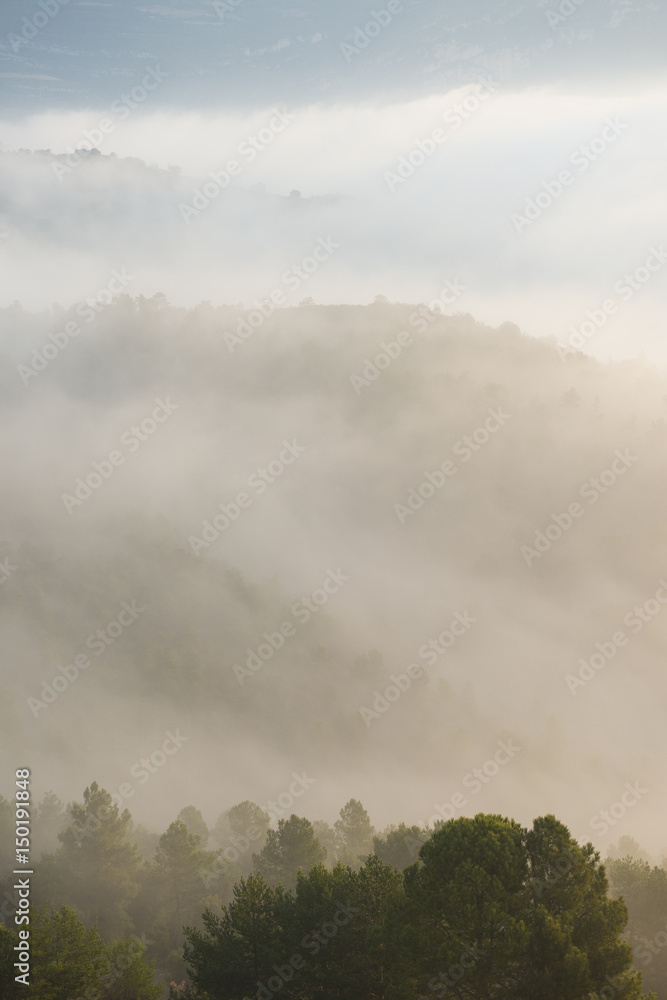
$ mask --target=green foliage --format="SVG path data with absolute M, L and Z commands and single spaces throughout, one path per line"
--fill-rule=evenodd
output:
M 187 940 L 184 953 L 195 995 L 216 1000 L 241 997 L 254 993 L 258 981 L 269 975 L 272 963 L 279 960 L 281 929 L 279 915 L 283 905 L 284 894 L 281 888 L 275 889 L 268 885 L 261 875 L 251 875 L 246 879 L 242 879 L 234 889 L 234 898 L 218 917 L 208 908 L 203 915 L 204 929 L 186 928 Z
M 100 1000 L 161 1000 L 164 991 L 162 985 L 155 981 L 155 961 L 148 964 L 145 960 L 145 944 L 135 939 L 123 939 L 111 943 L 106 950 L 109 968 L 102 985 L 103 989 Z
M 627 856 L 620 858 L 608 860 L 606 864 L 611 893 L 622 898 L 628 908 L 629 918 L 624 937 L 633 948 L 636 966 L 642 973 L 646 986 L 657 991 L 660 997 L 667 996 L 667 871 L 660 867 L 652 867 L 645 861 Z
M 209 835 L 209 829 L 200 811 L 191 804 L 181 810 L 176 818 L 186 826 L 189 834 L 199 837 L 200 843 L 203 848 L 207 846 Z
M 109 963 L 104 943 L 96 927 L 86 928 L 73 909 L 65 905 L 47 917 L 43 915 L 33 922 L 31 942 L 32 954 L 30 985 L 28 995 L 31 1000 L 56 1000 L 98 997 L 101 991 L 101 983 L 109 971 Z
M 251 801 L 245 800 L 229 809 L 226 815 L 232 832 L 238 835 L 248 835 L 248 830 L 255 828 L 264 838 L 269 828 L 270 816 L 263 809 Z
M 16 960 L 14 948 L 19 944 L 18 934 L 0 924 L 0 996 L 5 1000 L 15 1000 L 26 995 L 26 987 L 15 981 L 17 970 L 13 967 Z
M 30 968 L 28 985 L 15 983 L 15 949 L 19 939 L 16 933 L 0 926 L 0 996 L 5 1000 L 24 997 L 28 1000 L 161 1000 L 163 988 L 154 978 L 154 964 L 147 964 L 144 959 L 145 948 L 141 941 L 125 939 L 104 944 L 95 926 L 87 930 L 72 908 L 65 906 L 47 915 L 44 910 L 33 916 L 30 925 Z
M 94 783 L 84 790 L 84 803 L 74 803 L 70 809 L 71 820 L 67 829 L 59 836 L 61 846 L 44 867 L 54 883 L 55 892 L 75 906 L 87 925 L 96 923 L 103 938 L 109 939 L 128 933 L 132 927 L 127 911 L 128 905 L 139 889 L 137 876 L 139 863 L 136 847 L 128 839 L 131 828 L 131 816 L 127 809 L 121 815 L 109 793 Z
M 358 873 L 338 863 L 331 872 L 322 863 L 297 874 L 295 893 L 270 888 L 261 876 L 251 876 L 235 887 L 234 900 L 218 917 L 209 911 L 204 915 L 205 931 L 189 929 L 185 954 L 190 970 L 192 997 L 210 1000 L 237 1000 L 248 995 L 266 999 L 278 991 L 291 998 L 332 997 L 342 1000 L 382 997 L 387 955 L 382 928 L 391 901 L 403 886 L 400 874 L 372 855 Z
M 185 822 L 207 834 L 200 812 L 188 806 L 160 837 L 152 860 L 139 868 L 129 812 L 119 813 L 109 794 L 93 783 L 69 810 L 69 825 L 60 835 L 61 846 L 39 862 L 33 888 L 74 903 L 50 911 L 33 909 L 31 928 L 31 986 L 19 988 L 14 979 L 15 929 L 0 928 L 0 997 L 16 1000 L 162 1000 L 163 986 L 155 978 L 170 981 L 172 1000 L 271 1000 L 278 992 L 288 1000 L 438 1000 L 449 991 L 460 1000 L 602 1000 L 612 989 L 614 1000 L 640 1000 L 642 978 L 632 966 L 632 947 L 648 982 L 663 998 L 667 967 L 667 872 L 643 861 L 637 844 L 632 855 L 609 860 L 606 870 L 592 844 L 579 845 L 552 815 L 536 819 L 529 830 L 503 816 L 482 814 L 443 823 L 433 833 L 402 824 L 374 837 L 368 814 L 357 800 L 347 802 L 334 829 L 293 815 L 268 831 L 268 816 L 252 802 L 243 802 L 223 814 L 230 838 L 249 856 L 251 826 L 267 843 L 252 859 L 258 871 L 231 883 L 233 869 L 219 851 L 207 851 Z M 315 831 L 352 862 L 325 867 L 326 852 Z M 55 830 L 63 811 L 54 795 L 42 801 Z
M 325 860 L 326 852 L 315 837 L 313 827 L 309 820 L 293 815 L 288 819 L 279 819 L 277 830 L 268 830 L 266 844 L 259 854 L 253 854 L 253 861 L 256 869 L 272 885 L 282 884 L 286 888 L 292 888 L 296 885 L 297 873 L 300 869 L 307 870 Z
M 431 834 L 414 825 L 408 828 L 403 822 L 396 827 L 389 828 L 383 836 L 374 836 L 373 841 L 373 850 L 384 862 L 402 871 L 416 861 L 422 845 Z
M 334 825 L 335 834 L 339 852 L 339 856 L 344 850 L 350 857 L 350 863 L 358 865 L 373 850 L 373 838 L 375 833 L 367 813 L 360 801 L 351 798 L 340 811 L 340 817 Z
M 54 792 L 48 790 L 44 795 L 36 808 L 33 823 L 33 829 L 32 850 L 36 852 L 38 856 L 44 853 L 56 850 L 59 845 L 59 836 L 66 828 L 68 824 L 68 817 L 67 812 L 62 802 Z
M 204 873 L 214 865 L 216 853 L 199 849 L 199 836 L 190 834 L 184 823 L 178 820 L 173 822 L 161 837 L 152 863 L 143 870 L 141 891 L 132 910 L 136 925 L 146 929 L 152 943 L 151 954 L 155 957 L 160 956 L 162 965 L 173 976 L 183 975 L 186 970 L 182 960 L 183 930 L 185 924 L 198 924 L 203 909 L 220 901 L 212 891 Z
M 471 819 L 463 818 L 445 823 L 420 850 L 421 862 L 406 871 L 407 902 L 397 925 L 397 960 L 407 979 L 423 990 L 455 985 L 462 996 L 492 996 L 498 1000 L 539 1000 L 556 995 L 561 1000 L 586 1000 L 613 982 L 616 997 L 623 1000 L 640 997 L 641 977 L 631 969 L 632 950 L 619 939 L 628 917 L 624 904 L 608 897 L 606 875 L 591 844 L 580 848 L 563 825 L 550 816 L 536 820 L 530 832 L 503 817 L 479 815 Z

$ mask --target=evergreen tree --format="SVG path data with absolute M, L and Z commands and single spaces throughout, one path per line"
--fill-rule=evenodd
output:
M 395 996 L 407 996 L 410 990 L 456 989 L 460 997 L 492 996 L 498 1000 L 541 1000 L 552 996 L 564 1000 L 589 1000 L 589 996 L 612 986 L 617 1000 L 634 1000 L 641 996 L 641 976 L 631 969 L 632 951 L 620 938 L 628 916 L 624 903 L 608 898 L 606 875 L 591 844 L 580 847 L 562 824 L 550 816 L 536 820 L 530 832 L 504 817 L 479 815 L 472 819 L 463 818 L 445 823 L 420 849 L 420 862 L 405 871 L 406 903 L 394 913 L 394 977 L 403 984 Z
M 67 812 L 62 802 L 54 792 L 48 790 L 44 795 L 36 808 L 33 824 L 32 848 L 38 857 L 47 852 L 51 852 L 57 849 L 59 845 L 59 835 L 65 830 L 68 823 L 68 817 Z
M 189 833 L 198 837 L 202 848 L 206 848 L 210 834 L 208 827 L 200 811 L 195 807 L 190 805 L 183 808 L 178 815 L 176 819 L 184 823 Z
M 403 822 L 396 827 L 391 827 L 385 831 L 383 836 L 374 836 L 373 841 L 373 850 L 382 861 L 402 871 L 417 860 L 421 847 L 430 836 L 430 832 L 425 831 L 414 825 L 408 828 Z
M 340 811 L 340 817 L 334 825 L 339 857 L 343 856 L 346 862 L 358 867 L 359 863 L 364 861 L 373 849 L 373 838 L 375 833 L 367 813 L 360 801 L 351 798 Z
M 27 996 L 26 987 L 20 983 L 17 983 L 15 977 L 20 973 L 13 965 L 17 961 L 15 948 L 19 945 L 19 937 L 16 932 L 0 925 L 0 996 L 5 1000 L 18 1000 L 22 995 Z
M 31 921 L 32 929 L 31 939 L 32 955 L 30 981 L 26 994 L 31 1000 L 72 1000 L 96 998 L 100 995 L 104 978 L 109 973 L 109 963 L 104 943 L 96 927 L 86 928 L 73 909 L 64 905 L 60 910 L 51 912 L 48 917 L 43 913 Z
M 294 888 L 299 868 L 307 871 L 313 866 L 325 860 L 326 852 L 316 838 L 310 821 L 293 815 L 288 819 L 279 819 L 277 830 L 268 830 L 266 844 L 260 853 L 252 855 L 255 869 L 263 875 L 271 885 L 281 884 L 286 888 Z
M 121 814 L 108 792 L 93 783 L 84 792 L 84 801 L 70 806 L 70 825 L 60 836 L 61 846 L 54 855 L 45 857 L 44 876 L 53 880 L 53 888 L 61 897 L 75 906 L 87 925 L 96 924 L 103 938 L 108 940 L 127 934 L 132 929 L 127 907 L 139 890 L 137 878 L 139 862 L 136 847 L 127 839 L 131 829 L 131 816 L 127 809 Z
M 204 929 L 186 928 L 187 941 L 184 952 L 192 985 L 191 995 L 209 1000 L 231 1000 L 254 995 L 262 981 L 270 977 L 273 965 L 283 957 L 280 945 L 283 934 L 281 918 L 285 897 L 282 889 L 271 888 L 260 875 L 250 875 L 235 886 L 233 901 L 218 916 L 208 908 L 203 916 Z M 176 991 L 172 990 L 172 996 L 177 996 Z
M 607 861 L 605 866 L 609 878 L 612 895 L 623 899 L 628 908 L 629 918 L 624 936 L 633 948 L 636 967 L 641 971 L 646 987 L 656 990 L 660 997 L 667 995 L 667 871 L 661 867 L 651 867 L 648 862 L 629 855 Z
M 122 939 L 108 944 L 106 951 L 109 968 L 102 982 L 102 993 L 99 1000 L 161 1000 L 164 992 L 163 986 L 155 981 L 155 961 L 148 963 L 145 959 L 146 946 L 138 939 Z

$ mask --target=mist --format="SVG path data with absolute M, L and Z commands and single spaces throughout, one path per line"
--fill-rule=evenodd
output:
M 4 310 L 5 402 L 3 517 L 12 574 L 4 584 L 15 717 L 29 730 L 37 783 L 70 796 L 94 779 L 113 791 L 126 781 L 132 767 L 178 725 L 189 742 L 127 802 L 137 819 L 166 822 L 190 802 L 210 817 L 244 796 L 263 802 L 303 767 L 316 781 L 302 807 L 311 818 L 333 818 L 350 788 L 349 761 L 356 760 L 353 789 L 378 824 L 426 820 L 509 735 L 523 752 L 476 796 L 475 807 L 526 817 L 551 807 L 580 833 L 595 837 L 590 821 L 628 782 L 640 779 L 650 791 L 615 833 L 633 833 L 656 854 L 663 850 L 661 798 L 665 748 L 657 718 L 661 698 L 638 699 L 637 690 L 661 691 L 660 620 L 626 624 L 634 608 L 654 600 L 663 575 L 659 522 L 665 404 L 664 379 L 641 363 L 605 366 L 580 354 L 562 360 L 554 340 L 527 338 L 511 322 L 494 331 L 464 314 L 449 317 L 414 306 L 307 306 L 279 309 L 244 341 L 236 333 L 245 315 L 227 307 L 200 306 L 190 311 L 124 295 L 24 384 L 32 354 L 78 313 L 53 316 Z M 132 599 L 144 610 L 50 705 L 43 701 L 43 690 Z M 619 628 L 629 639 L 586 683 L 570 682 Z M 296 629 L 255 672 L 246 662 L 285 621 Z M 385 712 L 384 691 L 412 663 L 423 673 Z M 428 649 L 458 616 L 473 619 L 450 649 Z M 293 606 L 321 588 L 329 573 L 342 574 L 321 607 Z M 577 501 L 583 509 L 567 531 L 552 526 Z M 100 745 L 96 736 L 111 720 L 114 733 Z
M 532 336 L 553 336 L 603 360 L 643 356 L 664 363 L 660 308 L 664 279 L 662 255 L 646 280 L 646 260 L 661 244 L 662 179 L 665 165 L 661 128 L 666 102 L 664 82 L 602 96 L 563 93 L 552 87 L 514 91 L 491 75 L 482 83 L 402 104 L 266 109 L 252 115 L 131 112 L 123 123 L 103 111 L 39 115 L 3 128 L 6 149 L 51 150 L 43 153 L 7 153 L 0 157 L 4 196 L 2 210 L 3 304 L 17 300 L 27 308 L 66 307 L 105 288 L 113 271 L 124 268 L 131 277 L 123 291 L 149 296 L 162 292 L 178 305 L 252 303 L 278 288 L 292 307 L 308 296 L 321 303 L 369 303 L 378 293 L 405 302 L 436 300 L 448 280 L 461 292 L 450 305 L 494 326 L 508 319 Z M 309 274 L 301 267 L 321 239 L 332 241 L 336 249 Z M 606 301 L 612 304 L 591 333 L 587 324 Z M 100 140 L 91 155 L 87 136 Z M 107 135 L 99 125 L 115 126 Z

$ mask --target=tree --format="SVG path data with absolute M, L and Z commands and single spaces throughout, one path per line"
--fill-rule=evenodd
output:
M 20 944 L 18 934 L 0 924 L 0 996 L 5 1000 L 18 1000 L 26 991 L 25 986 L 15 980 L 16 975 L 20 974 L 14 966 L 14 962 L 17 961 L 15 948 Z
M 632 949 L 619 939 L 628 917 L 624 903 L 608 898 L 606 874 L 592 845 L 579 846 L 563 825 L 550 816 L 535 820 L 530 832 L 504 817 L 480 814 L 447 822 L 420 848 L 420 861 L 405 872 L 406 903 L 394 916 L 396 966 L 393 973 L 416 989 L 455 987 L 460 997 L 494 996 L 494 1000 L 540 1000 L 552 996 L 564 1000 L 586 1000 L 612 983 L 617 1000 L 634 1000 L 640 996 L 641 977 L 631 969 Z
M 135 846 L 128 839 L 131 828 L 131 816 L 127 809 L 121 814 L 108 792 L 94 784 L 84 790 L 84 803 L 74 803 L 70 808 L 70 825 L 59 837 L 61 846 L 54 855 L 47 855 L 39 871 L 44 873 L 44 890 L 48 892 L 47 881 L 50 886 L 50 894 L 75 906 L 87 925 L 96 924 L 103 938 L 109 940 L 127 933 L 132 929 L 127 907 L 139 890 L 137 878 L 139 861 Z
M 155 961 L 149 963 L 145 961 L 146 946 L 138 939 L 123 939 L 110 943 L 106 949 L 109 968 L 102 985 L 103 989 L 99 1000 L 160 1000 L 163 995 L 163 986 L 155 981 Z
M 294 888 L 299 868 L 306 871 L 325 860 L 326 852 L 315 836 L 312 824 L 307 819 L 298 817 L 294 814 L 287 820 L 281 818 L 278 822 L 278 829 L 268 831 L 266 844 L 259 854 L 253 854 L 253 860 L 256 871 L 260 872 L 271 885 L 281 884 L 286 888 Z
M 29 996 L 39 1000 L 59 1000 L 63 998 L 98 997 L 101 991 L 101 983 L 110 970 L 104 943 L 96 927 L 86 928 L 73 909 L 66 905 L 46 916 L 43 912 L 33 923 L 32 938 L 32 955 Z
M 210 834 L 208 827 L 200 811 L 195 807 L 190 805 L 183 808 L 178 814 L 177 819 L 185 825 L 189 833 L 198 837 L 202 848 L 206 848 Z
M 244 996 L 268 1000 L 278 992 L 289 998 L 331 997 L 337 1000 L 382 1000 L 385 995 L 387 950 L 383 923 L 394 895 L 402 892 L 402 876 L 372 855 L 358 873 L 338 863 L 331 872 L 322 863 L 298 873 L 295 893 L 269 887 L 261 876 L 251 876 L 235 887 L 233 902 L 218 917 L 209 911 L 204 916 L 205 932 L 189 929 L 185 953 L 192 985 L 183 992 L 173 989 L 171 995 L 199 1000 L 238 1000 Z
M 173 975 L 183 971 L 180 961 L 184 925 L 196 923 L 203 909 L 217 900 L 209 892 L 204 876 L 205 870 L 213 864 L 215 853 L 201 850 L 199 837 L 189 833 L 184 823 L 177 820 L 172 823 L 160 839 L 154 860 L 147 873 L 136 912 L 141 914 L 142 922 L 150 921 L 150 935 L 156 939 L 156 952 L 163 956 Z
M 269 814 L 253 802 L 246 800 L 221 813 L 212 831 L 212 845 L 220 850 L 227 867 L 235 876 L 235 880 L 250 873 L 253 867 L 253 849 L 258 852 L 264 847 L 270 820 Z
M 33 825 L 34 831 L 32 847 L 38 857 L 45 852 L 51 852 L 57 849 L 59 845 L 59 836 L 66 828 L 68 824 L 68 817 L 66 809 L 60 799 L 51 791 L 47 791 L 42 798 L 37 807 Z
M 396 827 L 391 827 L 381 836 L 374 836 L 373 841 L 373 849 L 375 853 L 384 862 L 402 871 L 416 861 L 422 844 L 429 838 L 430 832 L 425 831 L 415 825 L 407 827 L 403 822 Z
M 284 890 L 271 888 L 260 875 L 251 875 L 246 879 L 241 879 L 234 889 L 234 898 L 218 917 L 208 908 L 203 915 L 203 930 L 190 927 L 185 928 L 187 942 L 183 951 L 193 989 L 191 995 L 223 1000 L 254 995 L 260 982 L 270 976 L 272 964 L 282 959 L 280 943 L 282 932 L 280 916 L 285 904 Z M 172 989 L 172 996 L 179 995 Z
M 270 825 L 270 817 L 268 813 L 256 804 L 247 799 L 229 809 L 226 813 L 231 830 L 234 834 L 247 836 L 253 839 L 251 835 L 257 833 L 261 838 L 265 837 Z
M 334 825 L 339 851 L 347 850 L 351 864 L 357 864 L 373 851 L 373 838 L 375 833 L 367 813 L 360 801 L 351 798 L 340 811 L 340 817 Z
M 119 940 L 105 945 L 95 927 L 87 929 L 71 908 L 65 906 L 49 915 L 44 910 L 33 915 L 31 922 L 29 985 L 17 984 L 15 978 L 17 971 L 14 966 L 19 939 L 16 933 L 0 927 L 0 996 L 5 1000 L 26 996 L 33 1000 L 160 1000 L 164 988 L 154 980 L 154 967 L 144 961 L 144 945 L 138 940 Z
M 640 969 L 647 986 L 657 991 L 660 997 L 667 992 L 667 872 L 661 867 L 651 867 L 645 860 L 629 856 L 608 860 L 606 866 L 612 895 L 622 898 L 628 907 L 629 919 L 624 936 L 633 948 L 636 966 Z
M 314 833 L 317 839 L 326 852 L 327 863 L 329 867 L 333 866 L 338 859 L 338 846 L 335 831 L 331 825 L 323 820 L 315 820 L 312 825 Z
M 295 996 L 330 996 L 340 1000 L 380 1000 L 384 998 L 387 985 L 387 943 L 385 927 L 387 915 L 396 897 L 402 895 L 403 880 L 401 874 L 374 855 L 370 855 L 363 866 L 357 871 L 338 862 L 330 872 L 322 864 L 298 875 L 295 897 L 292 907 L 292 923 L 284 922 L 291 932 L 285 942 L 284 955 L 300 954 L 304 961 L 296 976 L 287 985 Z

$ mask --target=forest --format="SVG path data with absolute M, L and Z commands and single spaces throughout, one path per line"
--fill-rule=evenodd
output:
M 34 811 L 42 852 L 32 876 L 32 910 L 26 926 L 16 925 L 15 874 L 4 877 L 0 950 L 0 983 L 5 1000 L 26 996 L 39 1000 L 267 1000 L 278 995 L 300 1000 L 400 1000 L 448 997 L 512 1000 L 618 998 L 656 1000 L 667 996 L 667 863 L 652 865 L 632 838 L 621 838 L 604 864 L 591 843 L 580 845 L 552 814 L 539 818 L 528 828 L 499 815 L 485 814 L 438 822 L 432 830 L 401 824 L 377 833 L 361 801 L 349 799 L 333 826 L 292 814 L 271 827 L 269 813 L 248 800 L 223 811 L 210 831 L 197 807 L 187 806 L 160 836 L 134 823 L 128 810 L 120 811 L 108 792 L 94 783 L 84 790 L 83 801 L 65 806 L 49 792 Z M 0 832 L 8 843 L 14 816 L 9 801 L 0 800 Z M 28 984 L 20 981 L 21 949 L 29 948 L 34 970 Z

